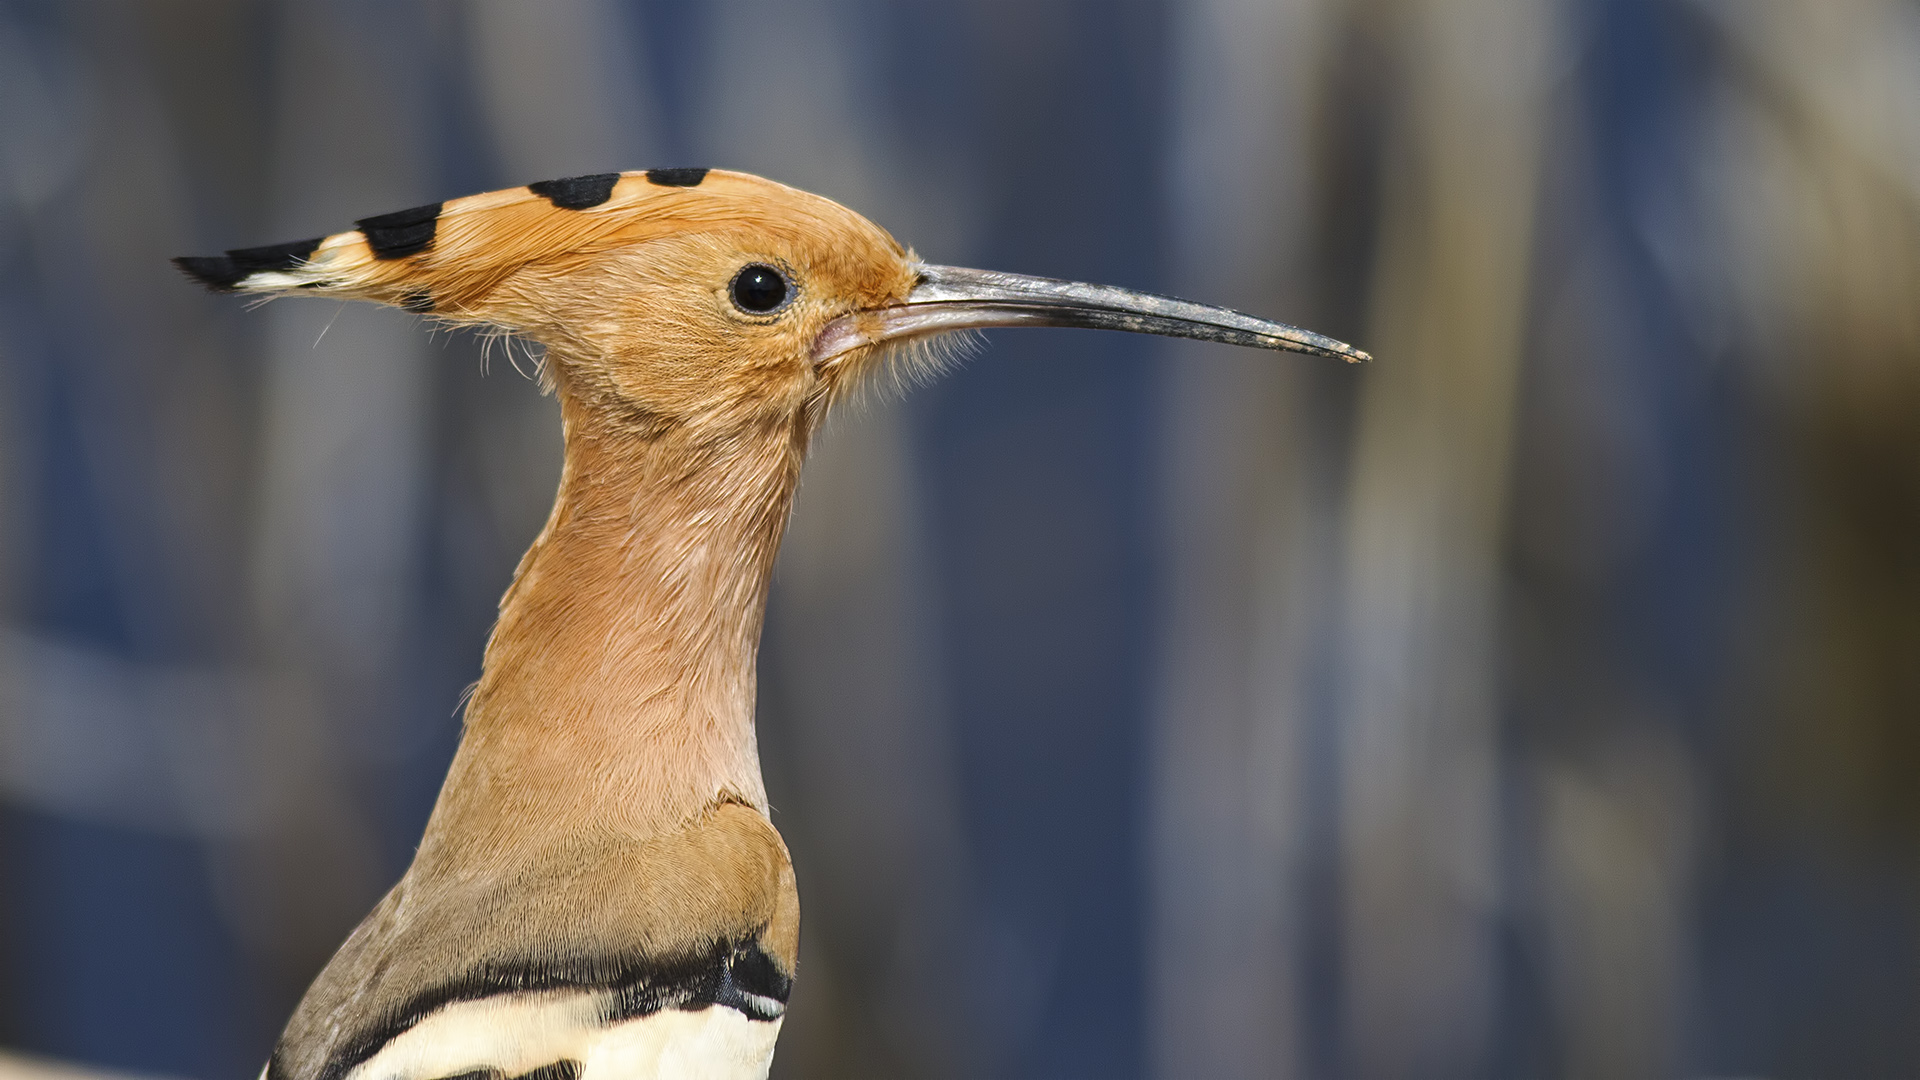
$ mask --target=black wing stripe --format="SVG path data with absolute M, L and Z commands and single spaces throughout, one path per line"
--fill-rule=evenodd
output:
M 581 1070 L 581 1062 L 571 1059 L 563 1059 L 518 1075 L 511 1080 L 578 1080 Z M 483 1068 L 465 1071 L 461 1073 L 439 1078 L 435 1080 L 506 1080 L 505 1071 L 495 1068 Z
M 673 958 L 547 958 L 487 965 L 417 994 L 387 1017 L 345 1041 L 317 1080 L 340 1080 L 429 1015 L 452 1004 L 506 995 L 566 990 L 611 992 L 611 999 L 601 1013 L 603 1023 L 616 1023 L 668 1009 L 697 1010 L 714 1004 L 732 1008 L 755 1020 L 770 1021 L 782 1015 L 793 981 L 754 939 L 736 943 L 721 942 L 702 953 Z M 276 1055 L 269 1068 L 269 1080 L 287 1080 Z

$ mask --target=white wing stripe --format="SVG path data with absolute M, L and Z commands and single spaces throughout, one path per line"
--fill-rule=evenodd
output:
M 550 992 L 506 995 L 454 1003 L 422 1019 L 348 1074 L 346 1080 L 441 1080 L 479 1071 L 512 1078 L 566 1059 L 583 1063 L 579 1080 L 668 1080 L 672 1078 L 765 1078 L 770 1067 L 780 1021 L 753 1020 L 735 1008 L 715 1004 L 698 1010 L 666 1009 L 610 1025 L 601 1020 L 611 996 L 604 993 Z M 783 1006 L 772 998 L 754 1001 L 774 1011 Z

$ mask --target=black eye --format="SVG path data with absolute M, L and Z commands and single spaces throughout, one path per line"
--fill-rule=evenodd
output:
M 730 289 L 732 300 L 742 311 L 759 314 L 771 312 L 781 307 L 789 298 L 791 291 L 788 280 L 775 268 L 762 264 L 749 264 L 740 271 L 733 280 Z

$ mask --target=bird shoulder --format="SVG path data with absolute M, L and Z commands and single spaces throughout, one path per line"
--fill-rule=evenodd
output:
M 724 802 L 680 829 L 633 841 L 613 834 L 571 835 L 504 874 L 419 861 L 345 943 L 302 1000 L 269 1065 L 268 1080 L 344 1080 L 400 1044 L 409 1032 L 441 1013 L 472 1003 L 491 1003 L 509 1012 L 557 1008 L 578 1023 L 542 1022 L 554 1045 L 517 1046 L 518 1061 L 488 1061 L 504 1076 L 537 1069 L 571 1053 L 614 1024 L 671 1010 L 731 1009 L 751 1021 L 772 1022 L 783 1014 L 797 960 L 798 905 L 790 859 L 775 829 L 756 809 Z

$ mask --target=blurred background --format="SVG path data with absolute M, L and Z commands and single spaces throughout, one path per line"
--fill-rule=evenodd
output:
M 934 260 L 1175 292 L 1307 325 L 1374 351 L 1371 367 L 1084 331 L 1004 332 L 939 384 L 842 410 L 816 447 L 777 577 L 765 640 L 760 725 L 770 791 L 804 891 L 803 965 L 777 1077 L 1373 1077 L 1896 1076 L 1920 1072 L 1920 7 L 1906 0 L 863 0 L 5 3 L 0 1 L 0 1046 L 117 1069 L 212 1080 L 253 1076 L 307 979 L 406 864 L 451 751 L 496 600 L 550 502 L 559 456 L 556 407 L 499 355 L 402 312 L 296 300 L 255 308 L 193 289 L 166 258 L 334 232 L 369 214 L 554 176 L 675 164 L 746 168 L 840 199 Z

